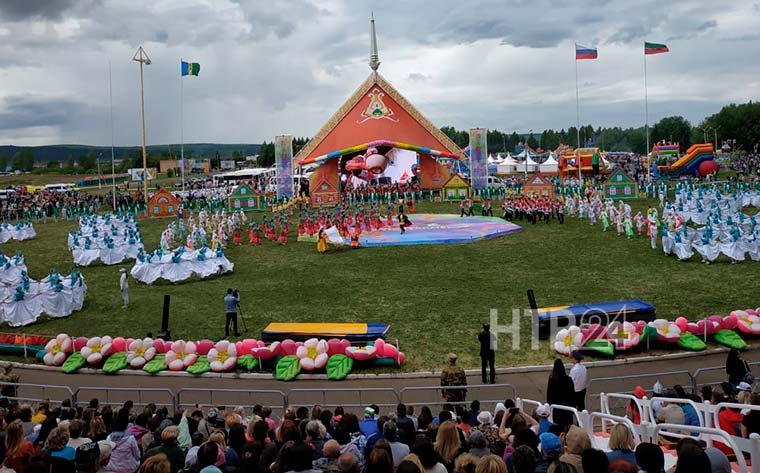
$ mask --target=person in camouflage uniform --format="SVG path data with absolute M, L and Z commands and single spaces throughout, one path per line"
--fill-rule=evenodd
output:
M 460 367 L 456 365 L 457 355 L 453 353 L 448 354 L 448 366 L 442 370 L 441 379 L 441 386 L 467 386 L 467 381 L 464 370 Z M 448 402 L 461 402 L 466 400 L 466 389 L 456 389 L 452 390 L 442 389 L 443 398 Z

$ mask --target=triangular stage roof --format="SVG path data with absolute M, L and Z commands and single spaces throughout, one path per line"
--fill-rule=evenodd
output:
M 310 164 L 318 157 L 339 150 L 378 140 L 385 140 L 411 144 L 419 147 L 442 151 L 463 157 L 463 152 L 457 145 L 427 119 L 387 81 L 378 72 L 372 72 L 313 138 L 295 155 L 295 161 L 302 165 Z

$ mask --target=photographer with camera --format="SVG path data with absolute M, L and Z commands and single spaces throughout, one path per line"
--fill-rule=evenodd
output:
M 232 322 L 234 330 L 234 335 L 239 338 L 240 334 L 238 328 L 237 308 L 240 302 L 240 297 L 239 292 L 236 288 L 233 292 L 233 289 L 229 288 L 227 294 L 224 298 L 225 309 L 226 313 L 225 332 L 225 336 L 229 337 L 230 322 Z

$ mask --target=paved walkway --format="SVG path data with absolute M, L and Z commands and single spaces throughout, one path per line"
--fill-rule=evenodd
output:
M 323 375 L 301 376 L 294 382 L 281 382 L 274 379 L 270 373 L 258 374 L 208 374 L 197 378 L 181 373 L 163 373 L 157 376 L 138 374 L 105 375 L 101 372 L 81 373 L 67 375 L 54 368 L 17 366 L 14 371 L 19 375 L 22 383 L 69 386 L 73 391 L 79 390 L 78 401 L 85 402 L 94 396 L 105 402 L 121 402 L 130 398 L 137 403 L 144 402 L 170 403 L 171 394 L 188 388 L 200 391 L 182 391 L 181 404 L 226 405 L 251 405 L 257 403 L 278 406 L 285 404 L 281 392 L 287 395 L 290 405 L 313 404 L 365 405 L 372 403 L 392 405 L 401 400 L 407 403 L 420 403 L 432 405 L 442 400 L 438 389 L 440 372 L 418 373 L 397 373 L 382 375 L 355 375 L 347 381 L 337 382 L 328 381 Z M 588 363 L 590 379 L 595 379 L 589 386 L 589 408 L 595 408 L 594 395 L 604 391 L 615 392 L 630 391 L 639 384 L 650 390 L 657 379 L 647 374 L 671 372 L 658 378 L 666 386 L 681 384 L 688 388 L 693 381 L 686 372 L 695 373 L 699 368 L 717 367 L 699 375 L 697 380 L 699 384 L 719 382 L 725 380 L 724 365 L 727 351 L 723 349 L 713 349 L 702 353 L 677 353 Z M 525 399 L 544 400 L 549 366 L 504 368 L 498 369 L 497 382 L 503 386 L 470 387 L 467 398 L 496 401 L 519 396 Z M 39 399 L 59 399 L 66 396 L 66 391 L 25 387 L 19 395 Z M 749 362 L 760 362 L 760 345 L 756 345 L 743 355 Z M 468 381 L 472 386 L 480 383 L 479 371 L 468 371 Z M 121 392 L 113 388 L 130 388 L 132 392 Z M 431 388 L 419 391 L 412 388 L 426 386 Z M 364 391 L 356 388 L 372 388 L 377 391 Z M 226 388 L 236 392 L 223 392 Z

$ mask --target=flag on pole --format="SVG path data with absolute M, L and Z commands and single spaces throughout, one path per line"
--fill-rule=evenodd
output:
M 586 47 L 576 44 L 576 60 L 597 59 L 598 57 L 598 53 L 596 48 L 592 48 Z
M 644 54 L 647 55 L 659 54 L 669 52 L 668 47 L 664 44 L 645 42 L 644 45 Z
M 192 63 L 181 61 L 181 76 L 185 76 L 189 75 L 198 76 L 200 68 L 199 63 Z

